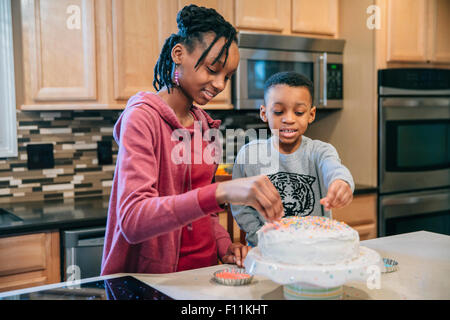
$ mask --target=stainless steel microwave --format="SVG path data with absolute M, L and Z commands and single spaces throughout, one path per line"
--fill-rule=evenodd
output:
M 342 108 L 343 104 L 343 51 L 345 44 L 345 40 L 337 39 L 323 39 L 284 35 L 263 34 L 241 31 L 238 35 L 238 43 L 240 54 L 240 62 L 233 82 L 233 102 L 236 109 L 259 109 L 260 105 L 264 103 L 264 82 L 273 74 L 283 71 L 296 71 L 308 77 L 314 83 L 314 105 L 318 108 Z

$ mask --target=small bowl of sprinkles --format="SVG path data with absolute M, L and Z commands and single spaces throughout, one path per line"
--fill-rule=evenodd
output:
M 246 285 L 251 283 L 253 276 L 246 273 L 244 268 L 239 268 L 232 267 L 217 271 L 216 271 L 213 278 L 216 282 L 223 285 L 234 286 Z

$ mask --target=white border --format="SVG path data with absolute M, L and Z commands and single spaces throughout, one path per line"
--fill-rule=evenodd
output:
M 16 104 L 15 97 L 14 61 L 13 48 L 12 27 L 11 4 L 10 0 L 0 0 L 0 70 L 2 70 L 0 73 L 0 132 L 4 141 L 0 141 L 0 158 L 7 157 L 18 157 L 17 142 Z

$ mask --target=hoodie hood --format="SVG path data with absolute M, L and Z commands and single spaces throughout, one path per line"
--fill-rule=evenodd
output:
M 178 129 L 187 129 L 181 125 L 173 109 L 161 98 L 157 94 L 150 92 L 139 92 L 130 98 L 124 111 L 120 116 L 114 127 L 114 138 L 118 144 L 119 143 L 121 123 L 123 115 L 127 109 L 140 105 L 144 105 L 156 111 L 160 115 L 161 119 L 169 124 L 173 130 Z M 199 121 L 202 123 L 202 131 L 204 132 L 211 128 L 219 129 L 222 120 L 214 120 L 202 109 L 192 104 L 191 110 Z

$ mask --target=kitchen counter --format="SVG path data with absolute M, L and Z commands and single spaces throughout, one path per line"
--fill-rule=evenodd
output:
M 411 233 L 362 241 L 361 245 L 371 248 L 379 252 L 382 257 L 388 257 L 396 260 L 399 264 L 399 270 L 391 273 L 381 273 L 380 289 L 369 289 L 365 283 L 359 282 L 349 282 L 344 285 L 344 300 L 387 299 L 401 300 L 406 299 L 450 299 L 450 248 L 450 236 L 422 231 Z M 168 274 L 131 274 L 134 277 L 164 293 L 176 299 L 249 300 L 278 300 L 283 298 L 282 286 L 265 277 L 256 275 L 250 285 L 238 287 L 232 287 L 220 285 L 211 280 L 214 272 L 227 266 L 222 265 L 209 267 Z M 0 298 L 25 293 L 57 288 L 66 285 L 63 283 L 7 292 L 0 294 Z M 82 283 L 121 276 L 130 274 L 117 274 L 82 280 Z
M 97 226 L 106 226 L 109 196 L 97 197 L 59 200 L 51 200 L 39 202 L 13 203 L 0 205 L 2 209 L 13 214 L 21 220 L 19 221 L 3 221 L 0 224 L 0 236 L 17 234 L 29 232 L 36 232 L 53 229 L 64 229 Z

